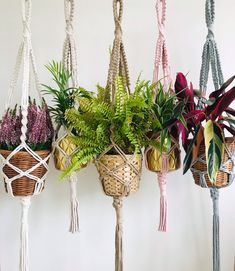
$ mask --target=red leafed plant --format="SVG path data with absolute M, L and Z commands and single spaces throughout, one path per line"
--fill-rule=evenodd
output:
M 35 100 L 33 101 L 29 100 L 28 113 L 27 134 L 27 138 L 26 143 L 30 146 L 32 150 L 36 151 L 41 150 L 50 150 L 53 141 L 54 131 L 47 105 L 44 100 L 41 106 L 37 106 Z M 21 136 L 21 127 L 22 115 L 21 108 L 16 105 L 14 109 L 8 109 L 3 116 L 0 122 L 0 149 L 8 150 L 13 151 L 21 142 L 20 138 Z
M 233 137 L 235 134 L 235 110 L 229 107 L 235 99 L 235 86 L 227 91 L 227 89 L 235 78 L 234 76 L 224 83 L 219 90 L 214 91 L 210 94 L 208 99 L 201 97 L 199 92 L 193 90 L 192 82 L 189 87 L 185 74 L 178 73 L 175 84 L 175 91 L 179 100 L 186 100 L 186 104 L 184 116 L 188 127 L 180 123 L 180 127 L 182 134 L 182 143 L 186 153 L 184 161 L 184 173 L 186 173 L 192 164 L 193 158 L 193 148 L 200 145 L 204 140 L 205 146 L 208 176 L 213 184 L 215 182 L 217 173 L 221 165 L 224 152 L 224 147 L 225 141 L 224 132 L 225 128 Z M 196 105 L 196 101 L 198 101 L 199 106 Z

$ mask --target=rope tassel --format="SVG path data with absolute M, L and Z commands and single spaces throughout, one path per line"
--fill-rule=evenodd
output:
M 213 203 L 213 271 L 220 271 L 220 238 L 219 219 L 219 192 L 218 188 L 211 188 L 210 192 Z
M 123 271 L 123 249 L 122 236 L 123 232 L 122 219 L 122 198 L 114 198 L 113 203 L 113 207 L 115 208 L 116 214 L 117 223 L 116 224 L 115 243 L 115 271 Z
M 22 198 L 21 199 L 22 212 L 21 221 L 21 240 L 20 259 L 20 271 L 28 271 L 29 269 L 29 262 L 28 243 L 28 213 L 31 202 L 31 201 L 30 197 L 24 197 Z
M 79 231 L 79 203 L 77 197 L 76 189 L 77 179 L 77 175 L 75 172 L 71 174 L 70 179 L 70 192 L 71 210 L 71 216 L 70 227 L 70 231 L 71 233 L 75 233 Z
M 167 206 L 166 189 L 166 181 L 167 173 L 165 172 L 161 172 L 157 174 L 160 191 L 160 218 L 158 231 L 166 232 L 167 230 Z

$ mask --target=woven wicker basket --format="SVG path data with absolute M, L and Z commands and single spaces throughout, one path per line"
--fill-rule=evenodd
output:
M 218 188 L 227 186 L 229 183 L 230 174 L 227 173 L 220 170 L 217 175 L 217 179 L 214 185 L 213 186 L 208 176 L 208 174 L 204 174 L 206 182 L 208 187 L 218 187 Z M 235 149 L 235 138 L 231 137 L 229 137 L 225 139 L 225 140 L 227 148 L 228 149 L 230 153 L 234 153 Z M 207 170 L 207 164 L 197 160 L 196 163 L 193 164 L 192 168 L 198 170 L 202 172 L 206 172 Z M 232 161 L 229 161 L 229 157 L 227 152 L 225 150 L 224 155 L 222 160 L 222 164 L 226 161 L 228 161 L 224 166 L 227 170 L 231 172 L 233 165 Z M 205 145 L 206 144 L 202 143 L 199 149 L 199 152 L 198 157 L 201 157 L 204 161 L 206 160 L 205 155 Z M 196 184 L 200 186 L 200 174 L 192 171 L 193 176 Z
M 24 176 L 17 179 L 12 182 L 12 187 L 13 195 L 16 196 L 30 196 L 34 194 L 34 191 L 36 183 L 34 180 Z M 10 159 L 10 163 L 23 171 L 26 171 L 39 163 L 38 162 L 32 155 L 25 151 L 21 151 L 17 153 Z M 38 177 L 41 178 L 46 174 L 47 170 L 43 165 L 40 165 L 40 166 L 30 173 L 30 174 Z M 2 171 L 3 169 L 4 174 L 10 178 L 14 177 L 15 176 L 19 174 L 13 169 L 7 165 L 4 165 Z M 35 151 L 41 158 L 45 159 L 50 154 L 50 150 L 44 150 L 40 151 Z M 5 158 L 6 158 L 10 155 L 11 151 L 4 150 L 0 150 L 1 155 Z M 6 192 L 9 192 L 7 188 L 7 185 L 5 181 L 5 186 Z M 48 161 L 49 163 L 49 158 Z
M 162 154 L 156 149 L 152 147 L 149 148 L 145 150 L 145 158 L 146 166 L 150 171 L 157 172 L 161 172 L 162 168 Z M 176 145 L 168 155 L 167 153 L 168 163 L 168 171 L 174 171 L 180 168 L 181 164 L 181 152 L 177 145 Z
M 58 146 L 55 147 L 54 154 L 54 162 L 56 169 L 63 171 L 68 167 L 69 160 L 69 156 L 73 154 L 77 147 L 75 144 L 73 144 L 69 137 L 69 135 L 63 137 L 57 141 Z
M 139 187 L 141 170 L 142 170 L 142 155 L 138 154 L 134 155 L 126 155 L 126 159 L 130 162 L 128 163 L 124 161 L 121 155 L 110 155 L 106 154 L 99 158 L 96 162 L 96 166 L 99 173 L 104 192 L 106 195 L 114 197 L 124 196 L 128 196 L 130 194 L 138 191 Z

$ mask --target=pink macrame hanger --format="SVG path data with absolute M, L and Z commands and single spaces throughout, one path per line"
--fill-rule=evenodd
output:
M 169 60 L 166 39 L 166 33 L 165 29 L 166 13 L 167 6 L 166 5 L 166 0 L 157 0 L 156 5 L 157 19 L 159 34 L 156 47 L 155 58 L 153 78 L 153 82 L 159 81 L 160 68 L 162 65 L 163 79 L 163 86 L 165 91 L 167 91 L 171 88 L 172 84 L 171 72 L 170 71 Z M 162 156 L 162 167 L 161 172 L 157 172 L 157 178 L 160 190 L 160 218 L 158 230 L 163 232 L 167 232 L 167 208 L 166 185 L 166 180 L 168 169 L 168 156 L 163 153 Z
M 164 85 L 164 89 L 167 91 L 172 84 L 171 71 L 170 72 L 169 59 L 167 46 L 166 39 L 165 27 L 166 15 L 166 11 L 167 7 L 166 4 L 166 0 L 157 0 L 156 5 L 157 19 L 159 34 L 156 47 L 155 57 L 154 70 L 153 77 L 153 81 L 156 82 L 159 80 L 160 68 L 162 66 Z

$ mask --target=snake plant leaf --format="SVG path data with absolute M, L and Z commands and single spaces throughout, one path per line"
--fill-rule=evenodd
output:
M 208 120 L 205 126 L 204 133 L 206 152 L 207 170 L 210 181 L 211 181 L 213 185 L 216 181 L 217 174 L 221 165 L 223 154 L 224 156 L 224 138 L 223 133 L 221 128 L 217 123 L 212 121 L 213 120 Z

